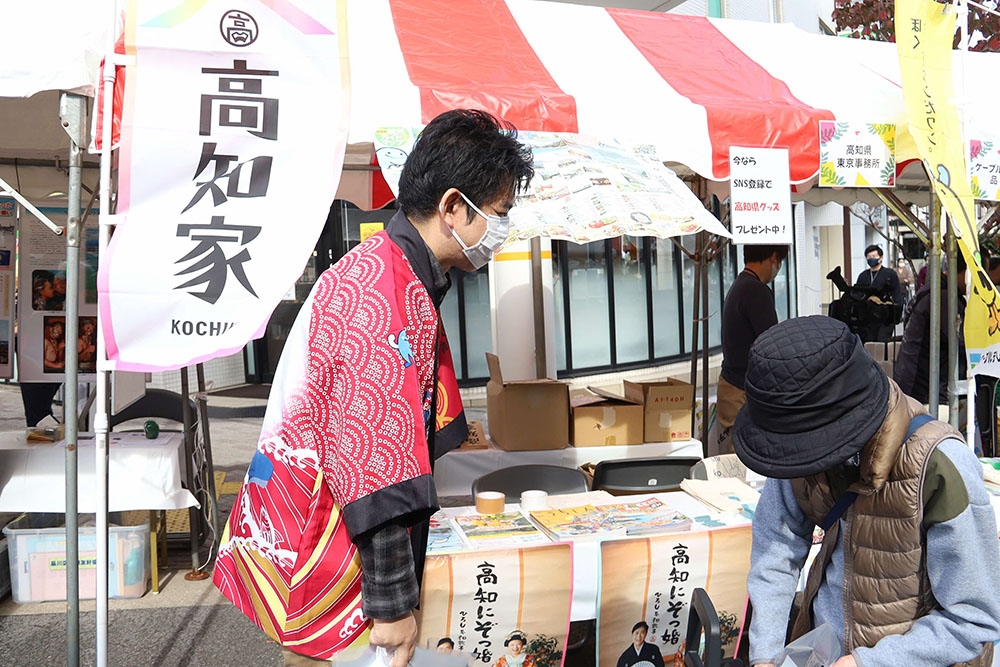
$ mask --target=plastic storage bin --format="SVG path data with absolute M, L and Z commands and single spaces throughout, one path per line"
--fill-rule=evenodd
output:
M 66 533 L 62 514 L 25 514 L 3 529 L 8 545 L 12 594 L 16 603 L 66 600 Z M 149 523 L 136 526 L 109 526 L 109 598 L 135 598 L 144 595 L 150 576 L 149 543 Z M 94 598 L 96 590 L 96 527 L 82 525 L 79 529 L 79 593 L 81 599 Z M 86 523 L 81 515 L 81 524 Z
M 11 590 L 10 571 L 8 559 L 8 555 L 7 542 L 6 538 L 0 537 L 0 601 L 10 594 Z

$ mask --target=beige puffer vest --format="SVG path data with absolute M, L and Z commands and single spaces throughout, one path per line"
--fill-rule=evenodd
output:
M 912 416 L 927 413 L 920 404 L 908 397 L 890 380 L 889 408 L 883 424 L 861 453 L 861 477 L 847 489 L 859 495 L 844 515 L 846 523 L 842 544 L 844 553 L 844 651 L 860 647 L 873 647 L 882 637 L 906 633 L 915 621 L 939 606 L 931 589 L 926 566 L 926 536 L 923 526 L 923 488 L 926 465 L 931 453 L 944 439 L 963 437 L 949 425 L 936 421 L 926 424 L 904 443 Z M 835 503 L 824 473 L 791 481 L 795 496 L 805 515 L 820 527 Z M 809 574 L 802 608 L 793 631 L 793 637 L 800 636 L 812 628 L 811 606 L 837 539 L 840 526 L 839 520 L 829 531 Z M 993 647 L 990 643 L 976 659 L 964 664 L 977 667 L 992 665 Z

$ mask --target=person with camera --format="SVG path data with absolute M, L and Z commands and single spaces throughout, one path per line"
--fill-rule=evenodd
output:
M 868 268 L 860 273 L 854 286 L 860 288 L 870 289 L 882 292 L 885 297 L 894 304 L 902 304 L 904 300 L 904 293 L 897 272 L 882 265 L 884 254 L 882 248 L 876 245 L 869 245 L 865 251 Z M 889 324 L 872 323 L 861 334 L 863 342 L 888 342 L 892 335 L 894 326 Z

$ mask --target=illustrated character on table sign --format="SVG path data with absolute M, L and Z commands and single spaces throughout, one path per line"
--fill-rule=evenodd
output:
M 404 362 L 404 368 L 410 367 L 413 363 L 414 356 L 412 349 L 406 330 L 402 329 L 398 334 L 389 334 L 388 339 L 389 346 L 398 351 Z

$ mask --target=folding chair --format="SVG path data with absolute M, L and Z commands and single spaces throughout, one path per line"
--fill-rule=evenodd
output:
M 544 490 L 551 495 L 580 493 L 589 491 L 586 476 L 577 469 L 551 465 L 534 464 L 508 467 L 500 469 L 479 477 L 472 482 L 472 496 L 482 491 L 500 491 L 510 498 L 519 498 L 522 492 L 528 490 Z
M 737 658 L 722 659 L 721 625 L 712 601 L 704 589 L 696 588 L 693 592 L 689 613 L 684 659 L 684 667 L 743 667 L 743 661 Z M 704 648 L 702 651 L 702 635 L 704 631 Z
M 690 470 L 700 459 L 696 457 L 670 458 L 659 457 L 642 459 L 621 459 L 598 462 L 594 472 L 593 490 L 605 490 L 614 494 L 629 494 L 648 493 L 677 490 L 680 488 L 680 482 L 687 477 Z

